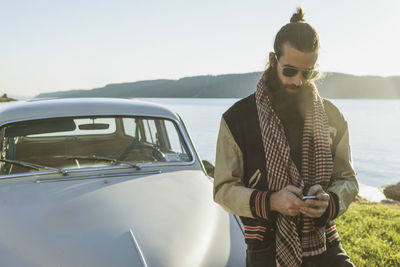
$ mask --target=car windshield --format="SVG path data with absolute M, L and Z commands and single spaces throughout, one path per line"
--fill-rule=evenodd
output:
M 175 122 L 167 119 L 144 117 L 105 116 L 99 117 L 94 116 L 90 117 L 75 117 L 43 119 L 19 122 L 8 124 L 0 128 L 1 153 L 0 158 L 5 160 L 0 162 L 0 171 L 2 175 L 27 172 L 38 171 L 34 168 L 30 168 L 21 164 L 16 164 L 16 161 L 63 169 L 85 168 L 114 165 L 124 163 L 142 164 L 147 163 L 173 163 L 190 162 L 192 158 L 187 146 Z

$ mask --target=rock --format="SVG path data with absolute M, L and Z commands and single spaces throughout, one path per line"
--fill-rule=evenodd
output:
M 386 198 L 398 201 L 400 201 L 400 182 L 399 182 L 396 184 L 389 185 L 383 188 L 383 192 L 386 197 Z
M 0 98 L 0 102 L 3 102 L 16 101 L 16 99 L 8 97 L 6 93 L 4 93 Z
M 380 201 L 380 203 L 389 205 L 393 205 L 400 206 L 400 201 L 393 200 L 389 199 L 384 200 Z

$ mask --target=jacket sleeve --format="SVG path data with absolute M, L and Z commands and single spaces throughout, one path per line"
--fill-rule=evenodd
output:
M 333 220 L 345 212 L 358 193 L 359 188 L 355 172 L 352 165 L 351 153 L 349 141 L 349 136 L 347 124 L 346 122 L 344 132 L 337 144 L 335 154 L 333 160 L 333 171 L 331 181 L 327 189 L 327 192 L 330 196 L 329 204 L 325 213 L 319 218 L 315 220 L 317 225 L 324 225 L 329 221 Z
M 259 218 L 273 221 L 276 217 L 275 212 L 271 212 L 269 203 L 271 192 L 254 189 L 261 175 L 258 170 L 249 180 L 252 186 L 248 187 L 243 183 L 244 173 L 244 163 L 242 151 L 236 142 L 224 118 L 221 121 L 217 144 L 216 161 L 214 179 L 214 200 L 222 206 L 226 210 L 231 213 L 244 217 L 255 218 Z
M 213 193 L 214 197 L 214 201 L 221 205 L 228 212 L 241 216 L 254 218 L 250 208 L 250 199 L 254 190 L 245 186 L 242 181 L 244 174 L 243 159 L 243 155 L 239 147 L 235 141 L 223 117 L 221 120 L 217 143 L 215 171 L 214 178 L 214 188 Z
M 348 128 L 346 122 L 346 127 L 344 133 L 338 143 L 333 161 L 334 164 L 332 177 L 331 182 L 327 189 L 328 193 L 333 193 L 337 198 L 338 205 L 336 215 L 335 217 L 339 216 L 345 212 L 358 193 L 359 188 L 357 179 L 356 178 L 356 174 L 353 168 L 351 154 Z

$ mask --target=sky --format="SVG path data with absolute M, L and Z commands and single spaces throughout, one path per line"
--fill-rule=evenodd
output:
M 322 71 L 332 71 L 358 75 L 368 75 L 389 76 L 400 75 L 400 36 L 398 15 L 400 10 L 400 0 L 342 0 L 330 1 L 306 0 L 268 1 L 204 0 L 200 1 L 182 0 L 156 1 L 98 0 L 0 0 L 0 93 L 29 97 L 40 93 L 76 89 L 91 89 L 109 84 L 154 79 L 177 79 L 190 76 L 253 72 L 264 70 L 276 34 L 282 26 L 288 23 L 297 6 L 302 6 L 306 14 L 305 18 L 319 33 L 321 45 L 318 62 Z

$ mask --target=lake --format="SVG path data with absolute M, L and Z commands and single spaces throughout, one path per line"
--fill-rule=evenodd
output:
M 378 201 L 383 196 L 375 188 L 380 187 L 400 181 L 400 144 L 398 140 L 400 131 L 400 100 L 377 100 L 333 99 L 332 102 L 341 110 L 349 125 L 353 162 L 360 184 L 360 195 L 365 196 L 372 200 Z M 240 99 L 206 99 L 158 98 L 144 98 L 140 100 L 161 104 L 178 113 L 184 121 L 201 158 L 215 162 L 215 153 L 218 130 L 221 116 L 229 107 Z
M 379 201 L 385 197 L 377 188 L 400 181 L 400 143 L 397 138 L 400 131 L 400 100 L 371 100 L 349 99 L 333 99 L 332 101 L 341 111 L 349 124 L 350 138 L 354 165 L 360 184 L 360 195 L 374 201 Z M 217 137 L 221 116 L 227 109 L 240 99 L 227 99 L 161 98 L 143 98 L 139 100 L 161 104 L 178 113 L 183 119 L 201 158 L 215 162 L 215 154 Z M 2 108 L 16 102 L 9 102 L 1 104 Z

